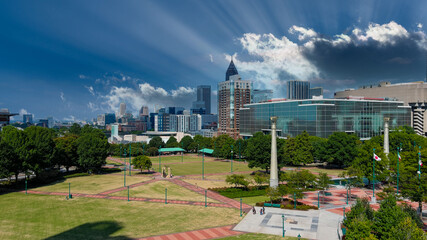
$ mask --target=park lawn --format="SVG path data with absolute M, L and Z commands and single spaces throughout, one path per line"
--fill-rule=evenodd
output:
M 141 197 L 150 198 L 165 199 L 165 188 L 167 188 L 167 200 L 178 200 L 193 201 L 204 202 L 205 200 L 204 195 L 202 195 L 175 184 L 169 181 L 158 181 L 140 186 L 134 188 L 130 188 L 129 193 L 131 197 Z M 127 190 L 117 192 L 111 195 L 118 196 L 127 196 Z M 213 203 L 218 203 L 218 201 L 208 198 L 207 197 L 207 201 Z
M 230 187 L 231 186 L 224 181 L 219 182 L 219 181 L 200 180 L 187 179 L 183 179 L 183 181 L 187 182 L 194 185 L 207 189 L 210 188 L 226 187 Z
M 51 240 L 68 239 L 113 239 L 128 239 L 180 232 L 226 225 L 235 224 L 241 220 L 238 209 L 197 206 L 167 204 L 132 201 L 131 202 L 115 200 L 84 198 L 75 198 L 67 200 L 61 196 L 35 195 L 18 193 L 0 194 L 0 239 L 47 239 Z
M 219 175 L 215 175 L 205 176 L 205 179 L 222 180 L 225 181 L 228 175 L 232 175 L 232 174 L 228 172 L 228 174 Z M 252 181 L 254 176 L 249 173 L 236 173 L 234 174 L 243 175 L 248 181 Z M 255 169 L 254 171 L 256 171 Z
M 247 197 L 243 197 L 242 200 L 243 203 L 254 206 L 257 202 L 263 202 L 269 200 L 270 200 L 270 198 L 264 195 L 265 196 L 259 196 Z M 236 198 L 233 200 L 240 201 L 240 198 Z
M 176 176 L 185 175 L 197 175 L 202 174 L 202 162 L 193 163 L 173 164 L 168 165 L 162 162 L 161 167 L 167 166 L 172 169 L 172 174 Z M 213 161 L 209 161 L 204 163 L 204 174 L 221 173 L 230 173 L 231 169 L 231 162 Z M 233 163 L 233 172 L 246 171 L 254 171 L 259 170 L 256 168 L 250 169 L 246 164 L 240 163 Z M 153 162 L 153 168 L 155 171 L 159 171 L 159 167 L 158 162 Z
M 345 171 L 344 169 L 327 169 L 315 167 L 306 167 L 301 169 L 306 169 L 313 173 L 327 173 L 328 175 L 332 175 L 337 176 L 341 173 Z
M 106 162 L 107 165 L 122 166 L 124 165 L 122 164 L 112 160 L 107 159 Z
M 68 192 L 69 183 L 71 183 L 71 193 L 97 194 L 105 191 L 118 188 L 123 187 L 124 183 L 123 171 L 122 174 L 105 174 L 86 176 L 76 177 L 58 181 L 45 186 L 40 187 L 32 189 L 37 191 L 58 192 Z M 126 185 L 128 185 L 146 181 L 152 179 L 149 177 L 143 177 L 140 175 L 129 176 L 127 173 L 126 180 Z
M 280 236 L 275 235 L 263 234 L 248 233 L 246 234 L 222 238 L 220 239 L 227 240 L 262 240 L 266 239 L 271 240 L 296 240 L 299 238 L 295 237 L 289 237 L 287 236 L 284 238 Z M 302 238 L 300 239 L 304 239 L 306 238 Z
M 181 163 L 182 161 L 185 162 L 201 162 L 202 160 L 202 155 L 198 156 L 196 155 L 198 154 L 184 154 L 184 156 L 182 159 L 181 155 L 162 155 L 161 158 L 161 162 L 164 163 Z M 150 157 L 151 161 L 152 161 L 153 165 L 159 161 L 159 157 L 157 156 L 153 157 Z M 214 160 L 211 158 L 207 158 L 204 160 Z

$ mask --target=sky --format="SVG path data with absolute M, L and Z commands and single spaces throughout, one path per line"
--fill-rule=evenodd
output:
M 197 85 L 212 85 L 212 111 L 217 112 L 217 83 L 225 80 L 225 72 L 232 57 L 242 79 L 254 81 L 254 88 L 273 89 L 275 98 L 284 98 L 286 94 L 285 82 L 294 79 L 310 81 L 312 87 L 323 86 L 325 97 L 332 98 L 335 91 L 388 81 L 393 83 L 417 81 L 424 81 L 426 77 L 427 19 L 427 5 L 422 1 L 373 1 L 311 0 L 301 1 L 199 0 L 189 1 L 141 0 L 129 1 L 94 0 L 88 1 L 73 0 L 17 1 L 0 1 L 0 108 L 7 108 L 14 113 L 32 113 L 36 119 L 51 116 L 58 120 L 90 120 L 98 114 L 117 111 L 121 102 L 126 102 L 128 111 L 135 113 L 145 104 L 152 112 L 155 107 L 170 106 L 190 107 L 195 98 Z M 15 116 L 15 120 L 21 120 L 22 116 Z

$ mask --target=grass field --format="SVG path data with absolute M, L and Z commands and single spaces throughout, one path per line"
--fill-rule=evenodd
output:
M 270 200 L 270 198 L 266 196 L 255 196 L 253 197 L 246 197 L 242 198 L 242 202 L 249 205 L 253 205 L 253 206 L 258 202 L 263 202 L 267 200 Z M 234 200 L 239 201 L 240 201 L 240 198 L 237 198 Z
M 48 185 L 42 187 L 34 188 L 33 190 L 41 191 L 60 192 L 68 192 L 68 186 L 71 182 L 71 193 L 77 193 L 94 194 L 121 187 L 123 187 L 123 174 L 103 174 L 101 175 L 96 175 L 77 177 L 66 179 L 65 181 L 61 180 Z M 134 176 L 130 176 L 126 175 L 126 185 L 132 184 L 145 181 L 152 179 L 149 177 L 141 177 L 141 175 Z
M 106 162 L 107 165 L 122 166 L 123 166 L 123 164 L 110 160 L 107 159 Z
M 202 162 L 202 155 L 198 156 L 196 155 L 198 154 L 185 154 L 182 160 L 181 155 L 162 155 L 161 158 L 162 163 L 181 163 L 183 159 L 184 162 Z M 159 157 L 157 156 L 153 157 L 150 157 L 150 158 L 153 163 L 153 165 L 157 162 L 158 164 Z M 205 160 L 209 161 L 214 160 L 213 158 L 209 158 L 205 157 Z
M 75 198 L 71 200 L 66 200 L 61 196 L 27 195 L 20 193 L 0 194 L 0 239 L 47 239 L 51 240 L 68 239 L 125 239 L 180 232 L 238 223 L 240 218 L 238 209 L 224 208 L 209 208 L 194 206 L 152 203 L 131 201 L 132 202 L 102 199 L 80 198 Z
M 249 234 L 244 234 L 230 237 L 222 238 L 220 239 L 227 240 L 262 240 L 266 239 L 271 240 L 296 240 L 299 238 L 293 237 L 286 237 L 284 238 L 280 236 L 274 235 L 261 234 L 247 233 Z M 300 238 L 303 239 L 305 238 Z
M 139 197 L 156 198 L 165 199 L 165 188 L 167 188 L 167 196 L 168 200 L 178 200 L 197 201 L 201 202 L 205 201 L 204 196 L 177 185 L 168 181 L 159 181 L 136 187 L 129 190 L 130 197 Z M 127 196 L 127 190 L 123 191 L 117 192 L 111 195 L 120 196 Z M 218 201 L 208 198 L 207 201 L 210 202 L 218 203 Z
M 206 180 L 207 179 L 221 180 L 225 181 L 227 176 L 226 174 L 222 175 L 217 175 L 205 176 Z M 244 174 L 239 173 L 237 174 L 242 175 L 247 179 L 253 179 L 253 176 L 248 173 L 242 173 Z M 253 169 L 254 171 L 258 170 L 258 167 L 257 169 Z
M 327 173 L 328 175 L 332 175 L 337 176 L 344 171 L 346 170 L 342 169 L 327 169 L 315 167 L 305 167 L 301 169 L 306 169 L 313 173 Z
M 218 182 L 218 181 L 200 180 L 187 179 L 183 179 L 184 181 L 189 183 L 206 189 L 210 188 L 225 187 L 229 187 L 231 186 L 224 181 Z
M 161 168 L 166 165 L 172 169 L 172 174 L 177 176 L 180 175 L 191 175 L 202 174 L 202 161 L 198 162 L 190 163 L 176 164 L 172 164 L 168 165 L 167 163 L 161 162 Z M 231 162 L 214 161 L 204 162 L 204 174 L 217 173 L 226 173 L 231 171 Z M 254 171 L 258 169 L 250 169 L 246 164 L 234 162 L 233 165 L 233 172 L 246 171 Z M 155 171 L 159 171 L 159 164 L 158 160 L 153 162 L 153 167 L 152 167 Z

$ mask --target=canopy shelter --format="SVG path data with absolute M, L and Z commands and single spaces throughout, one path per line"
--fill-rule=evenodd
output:
M 200 153 L 211 154 L 213 154 L 214 150 L 212 149 L 202 148 L 204 149 L 199 150 Z
M 181 148 L 161 148 L 157 151 L 160 153 L 171 152 L 185 152 L 185 150 Z

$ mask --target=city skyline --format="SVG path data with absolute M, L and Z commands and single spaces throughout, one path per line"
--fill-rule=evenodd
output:
M 0 100 L 0 108 L 7 108 L 12 112 L 22 113 L 14 120 L 21 120 L 23 114 L 30 113 L 37 119 L 53 116 L 56 120 L 90 120 L 101 113 L 118 112 L 120 103 L 125 102 L 129 111 L 137 115 L 142 105 L 146 105 L 153 111 L 154 106 L 175 106 L 189 109 L 195 100 L 198 85 L 210 85 L 212 90 L 212 113 L 217 113 L 217 84 L 224 80 L 224 73 L 232 57 L 242 79 L 253 80 L 255 89 L 274 89 L 274 97 L 286 97 L 286 80 L 307 80 L 314 86 L 324 87 L 325 97 L 332 97 L 334 92 L 350 88 L 377 83 L 381 81 L 400 82 L 423 81 L 426 75 L 426 37 L 424 29 L 427 23 L 425 6 L 422 1 L 403 3 L 397 1 L 348 3 L 344 5 L 339 1 L 310 2 L 254 1 L 235 1 L 228 3 L 222 1 L 202 2 L 185 1 L 103 2 L 66 1 L 62 2 L 50 1 L 40 2 L 0 2 L 0 25 L 3 30 L 0 34 L 0 51 L 5 60 L 0 62 L 0 88 L 5 89 Z

